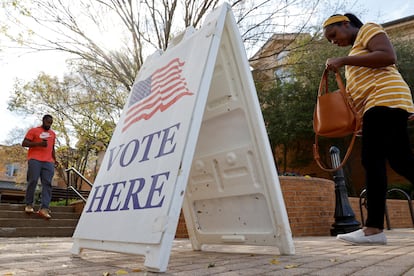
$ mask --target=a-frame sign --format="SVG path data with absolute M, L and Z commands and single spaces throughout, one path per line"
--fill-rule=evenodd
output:
M 166 271 L 181 208 L 183 208 L 186 222 L 193 249 L 200 250 L 203 244 L 237 244 L 277 246 L 281 254 L 294 254 L 294 247 L 285 206 L 247 58 L 230 6 L 226 3 L 209 15 L 200 30 L 188 29 L 163 53 L 154 54 L 146 60 L 136 79 L 112 138 L 74 234 L 72 253 L 79 254 L 83 248 L 144 255 L 146 269 L 154 271 Z

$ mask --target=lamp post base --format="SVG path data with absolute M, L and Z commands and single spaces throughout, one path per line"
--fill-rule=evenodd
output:
M 335 215 L 334 213 L 335 222 L 332 226 L 331 233 L 332 236 L 336 236 L 338 234 L 343 234 L 347 233 L 352 232 L 361 228 L 359 222 L 355 220 L 355 215 L 349 202 L 346 185 L 344 174 L 342 168 L 340 168 L 334 173 L 335 191 Z M 334 167 L 338 167 L 340 159 L 339 156 L 339 149 L 335 147 L 331 147 L 331 150 L 330 150 L 332 162 Z

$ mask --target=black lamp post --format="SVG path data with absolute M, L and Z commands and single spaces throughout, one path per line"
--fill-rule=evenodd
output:
M 332 225 L 331 234 L 332 236 L 336 236 L 338 234 L 342 234 L 351 232 L 360 229 L 360 223 L 355 219 L 355 215 L 349 203 L 346 185 L 344 174 L 342 167 L 335 172 L 333 177 L 335 184 L 335 213 L 334 215 L 335 221 Z M 334 146 L 330 147 L 331 162 L 333 168 L 338 168 L 340 164 L 340 152 L 338 148 Z

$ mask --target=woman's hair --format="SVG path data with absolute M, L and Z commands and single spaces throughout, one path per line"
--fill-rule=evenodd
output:
M 353 26 L 358 28 L 362 27 L 363 23 L 359 20 L 360 19 L 353 14 L 351 13 L 345 13 L 344 16 L 348 17 L 350 21 L 351 25 L 353 25 Z
M 359 20 L 360 19 L 353 14 L 351 13 L 345 13 L 343 16 L 345 16 L 349 19 L 349 23 L 354 27 L 358 28 L 362 27 L 363 23 Z M 342 20 L 341 22 L 337 22 L 330 25 L 340 25 L 344 22 Z M 342 16 L 341 14 L 335 14 L 330 17 L 330 18 L 336 16 Z

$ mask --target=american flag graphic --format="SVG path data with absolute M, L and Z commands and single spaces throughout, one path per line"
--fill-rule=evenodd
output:
M 146 120 L 150 119 L 153 115 L 159 111 L 162 112 L 167 109 L 184 96 L 189 96 L 193 95 L 186 86 L 187 84 L 185 79 L 181 75 L 183 66 L 185 62 L 181 62 L 179 58 L 175 58 L 166 65 L 158 69 L 150 76 L 145 80 L 134 83 L 130 99 L 128 103 L 128 109 L 123 124 L 122 132 L 126 131 L 133 124 L 143 119 Z

